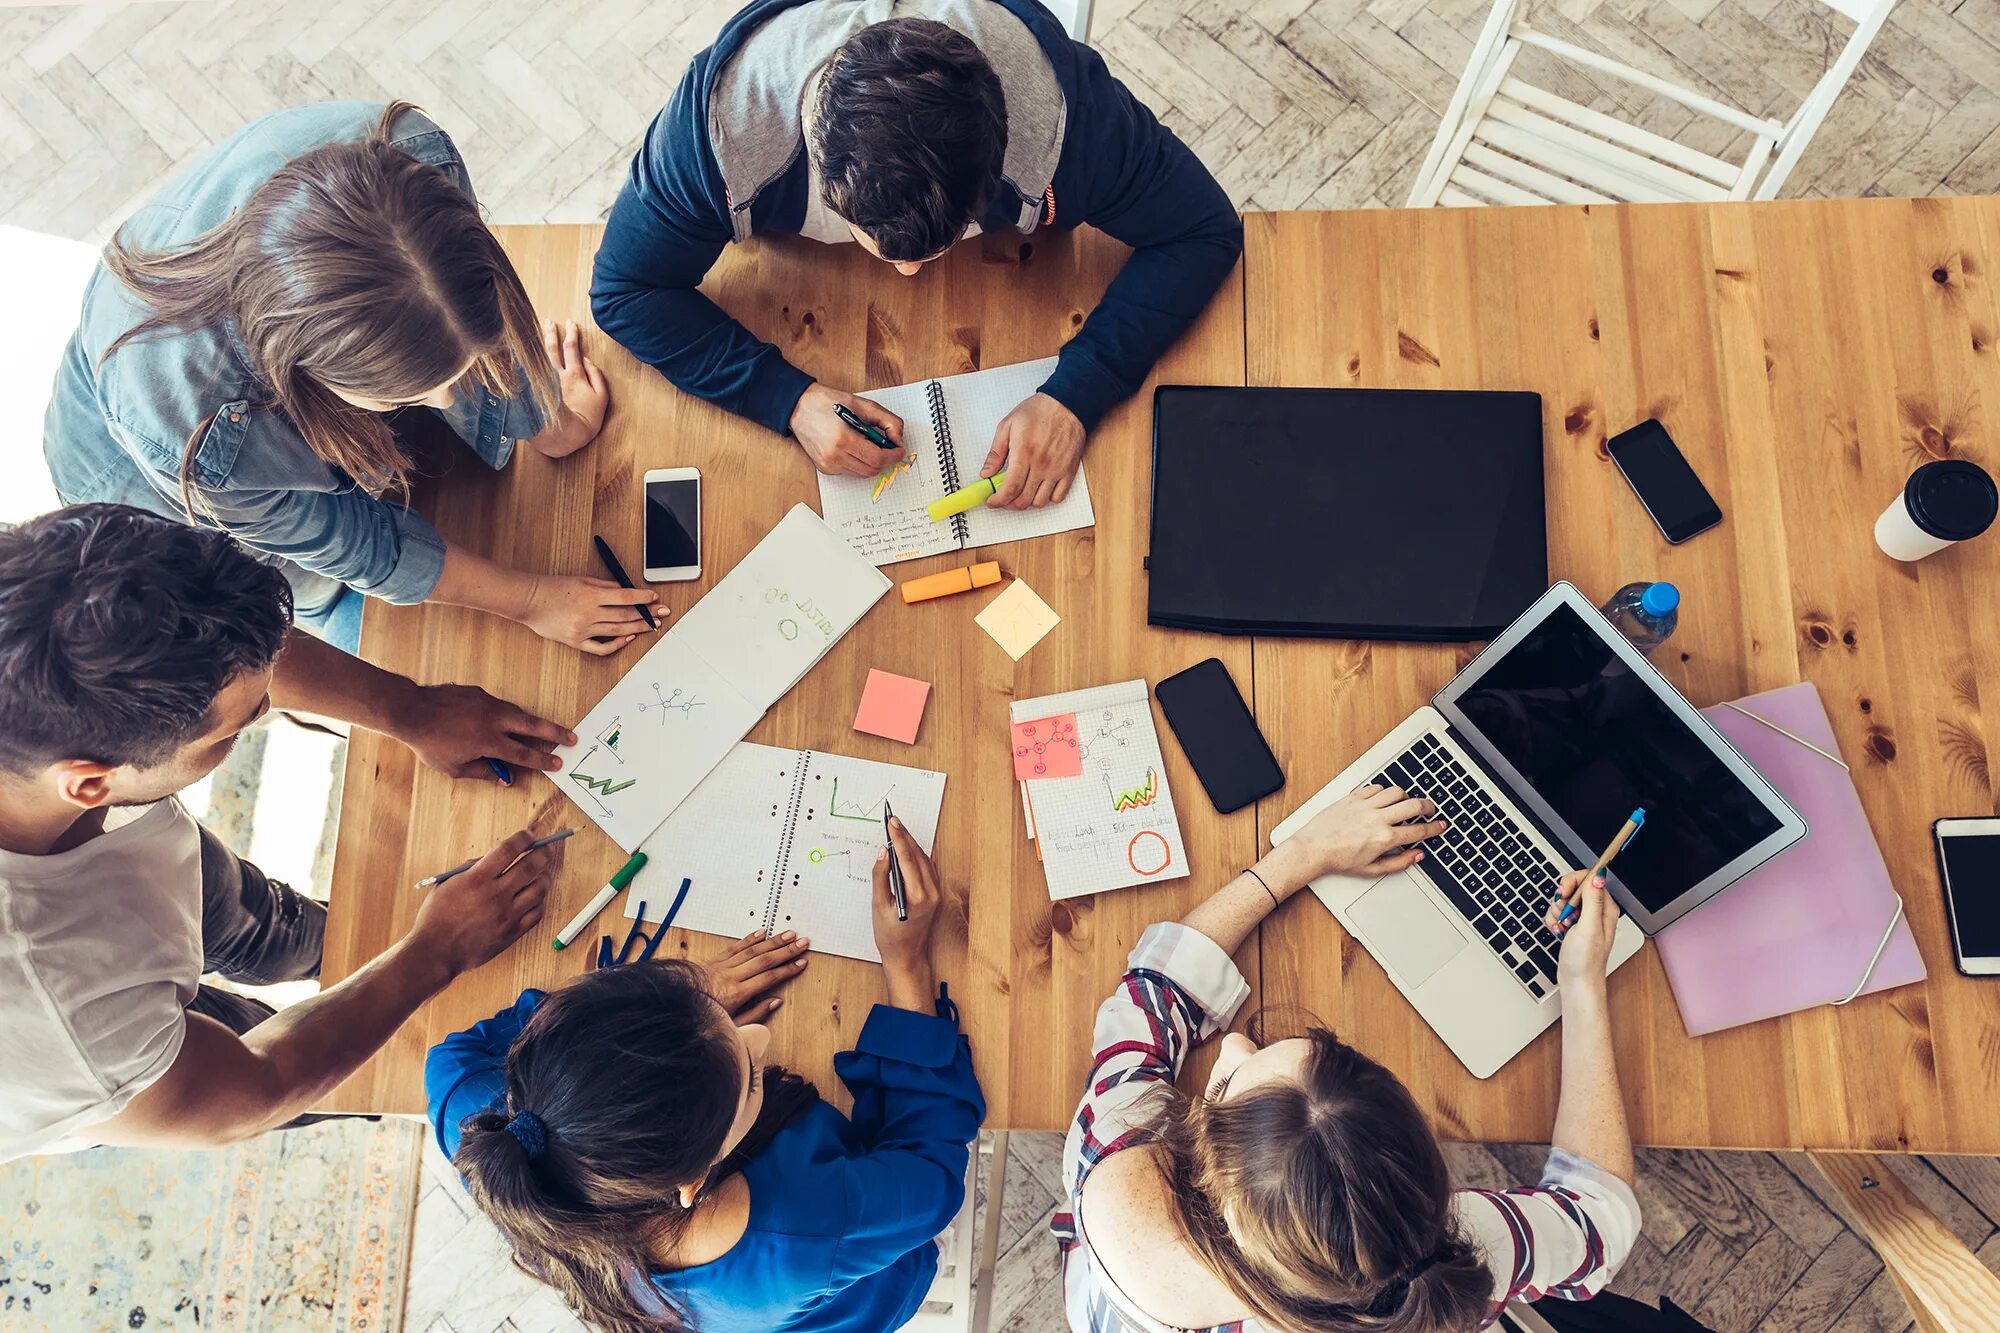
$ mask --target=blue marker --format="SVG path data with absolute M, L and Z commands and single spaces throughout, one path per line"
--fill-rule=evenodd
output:
M 512 786 L 513 778 L 510 770 L 504 762 L 491 757 L 484 757 L 483 761 L 495 775 L 503 786 Z

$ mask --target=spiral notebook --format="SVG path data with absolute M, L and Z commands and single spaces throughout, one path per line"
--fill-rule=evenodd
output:
M 1043 536 L 1093 526 L 1094 512 L 1081 466 L 1064 501 L 1040 509 L 1018 510 L 979 507 L 944 521 L 929 519 L 928 504 L 977 480 L 1001 420 L 1024 400 L 1034 394 L 1054 369 L 1058 358 L 1048 358 L 871 391 L 863 394 L 903 419 L 905 445 L 914 456 L 871 479 L 821 475 L 820 484 L 823 516 L 857 552 L 877 566 L 964 549 Z
M 683 876 L 692 883 L 675 925 L 737 939 L 759 928 L 775 933 L 796 929 L 819 952 L 878 962 L 870 905 L 873 865 L 884 844 L 884 802 L 928 853 L 933 844 L 947 776 L 937 771 L 745 742 L 737 744 L 675 811 L 642 844 L 649 862 L 627 895 L 626 915 L 637 916 L 643 901 L 647 920 L 663 920 Z

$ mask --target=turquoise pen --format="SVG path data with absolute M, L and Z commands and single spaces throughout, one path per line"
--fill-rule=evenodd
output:
M 1603 873 L 1610 863 L 1624 848 L 1646 821 L 1646 810 L 1638 807 L 1631 815 L 1584 877 L 1585 882 L 1591 880 Z M 1570 901 L 1565 905 L 1558 924 L 1565 929 L 1580 916 L 1580 908 L 1575 901 Z

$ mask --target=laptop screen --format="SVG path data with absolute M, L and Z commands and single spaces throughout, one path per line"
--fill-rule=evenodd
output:
M 1618 856 L 1613 871 L 1636 901 L 1655 913 L 1780 830 L 1779 817 L 1721 756 L 1717 734 L 1689 725 L 1661 692 L 1672 688 L 1648 669 L 1636 668 L 1608 641 L 1609 625 L 1560 601 L 1496 656 L 1490 650 L 1455 682 L 1438 705 L 1518 772 L 1581 844 L 1570 848 L 1584 865 L 1595 859 L 1636 807 L 1647 811 L 1644 827 Z

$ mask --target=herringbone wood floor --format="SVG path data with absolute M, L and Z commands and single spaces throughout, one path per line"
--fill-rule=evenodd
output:
M 426 107 L 458 139 L 494 221 L 592 221 L 608 209 L 634 145 L 688 61 L 736 7 L 736 0 L 183 0 L 177 3 L 0 9 L 0 221 L 97 242 L 167 177 L 247 119 L 289 103 L 326 97 L 409 98 Z M 1400 204 L 1488 8 L 1488 0 L 1100 0 L 1092 40 L 1122 79 L 1195 148 L 1245 209 Z M 1664 1292 L 1720 1331 L 1900 1333 L 1909 1316 L 1872 1251 L 1847 1228 L 1805 1161 L 1758 1154 L 1649 1153 L 1641 1163 L 1646 1232 L 1618 1287 L 1644 1297 Z M 2000 188 L 2000 0 L 1903 0 L 1789 184 L 1788 194 L 1992 192 Z M 1547 0 L 1530 6 L 1537 26 L 1761 113 L 1787 114 L 1836 52 L 1848 25 L 1812 0 Z M 421 1205 L 408 1319 L 411 1333 L 534 1333 L 577 1328 L 549 1293 L 518 1277 L 439 1159 Z M 1055 1135 L 1017 1135 L 1005 1206 L 994 1328 L 1026 1333 L 1060 1328 L 1053 1250 L 1042 1229 L 1057 1192 Z M 2000 1264 L 2000 1162 L 1941 1158 L 1893 1164 L 1963 1241 Z M 1678 112 L 1571 73 L 1548 86 L 1575 101 L 1622 113 L 1713 152 L 1728 146 Z M 1454 1147 L 1454 1165 L 1467 1184 L 1531 1177 L 1539 1149 Z
M 181 2 L 0 9 L 0 221 L 96 242 L 173 171 L 248 118 L 286 104 L 322 97 L 409 98 L 425 105 L 459 140 L 494 221 L 592 221 L 609 207 L 632 149 L 687 62 L 738 5 L 734 0 L 185 0 Z M 1092 39 L 1115 71 L 1201 154 L 1243 208 L 1345 207 L 1402 201 L 1490 0 L 1099 0 Z M 1791 194 L 1990 192 L 2000 188 L 2000 0 L 1902 0 L 1787 187 Z M 1833 56 L 1850 26 L 1815 0 L 1534 0 L 1535 25 L 1760 113 L 1788 114 Z M 1646 126 L 1716 151 L 1729 142 L 1674 108 L 1570 71 L 1546 85 L 1578 102 L 1639 116 Z

